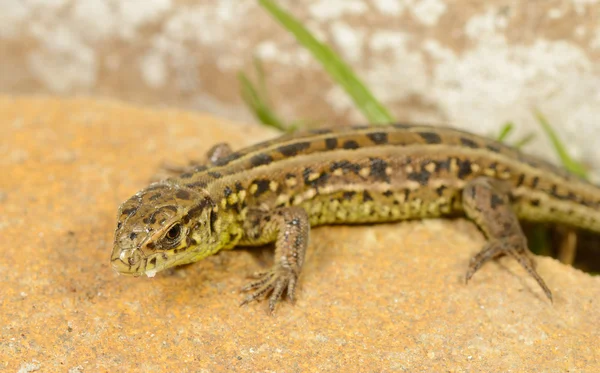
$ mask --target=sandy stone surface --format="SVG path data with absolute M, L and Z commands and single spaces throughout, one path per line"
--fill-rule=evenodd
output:
M 152 278 L 130 278 L 117 275 L 108 265 L 118 204 L 144 186 L 163 161 L 181 162 L 201 156 L 214 142 L 228 140 L 235 148 L 273 136 L 272 132 L 257 127 L 235 124 L 205 115 L 131 107 L 119 103 L 84 100 L 22 99 L 0 98 L 0 359 L 0 370 L 10 372 L 208 372 L 231 371 L 298 372 L 487 371 L 600 372 L 600 280 L 548 258 L 537 258 L 538 268 L 555 295 L 551 305 L 537 286 L 512 259 L 486 265 L 467 286 L 462 281 L 469 259 L 485 242 L 476 228 L 467 221 L 430 220 L 362 227 L 323 227 L 313 231 L 295 306 L 284 301 L 273 317 L 266 313 L 266 303 L 238 307 L 246 275 L 270 264 L 270 250 L 233 250 Z

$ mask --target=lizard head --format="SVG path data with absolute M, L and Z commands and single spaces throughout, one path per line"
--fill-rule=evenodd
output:
M 122 204 L 118 210 L 117 223 L 111 260 L 111 264 L 114 270 L 122 274 L 137 276 L 145 274 L 152 278 L 155 273 L 167 268 L 196 261 L 215 252 L 214 247 L 218 241 L 214 231 L 217 214 L 216 206 L 205 190 L 194 190 L 165 181 L 153 184 L 137 193 Z

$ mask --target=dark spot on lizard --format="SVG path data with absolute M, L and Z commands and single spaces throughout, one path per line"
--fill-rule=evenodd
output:
M 254 181 L 254 183 L 257 187 L 256 191 L 254 194 L 255 197 L 257 197 L 269 190 L 269 187 L 270 181 L 266 179 L 259 179 Z
M 314 129 L 309 131 L 309 133 L 314 134 L 326 134 L 331 132 L 331 130 L 326 128 L 322 128 L 320 129 Z
M 366 135 L 372 142 L 379 145 L 380 144 L 384 144 L 388 143 L 388 134 L 384 132 L 377 132 L 373 133 L 370 133 Z
M 580 203 L 587 207 L 596 207 L 596 203 L 592 202 L 594 201 L 587 200 L 583 199 L 585 200 L 581 200 Z
M 211 200 L 207 197 L 202 200 L 199 204 L 189 210 L 186 216 L 187 217 L 191 220 L 192 219 L 200 215 L 204 209 L 208 207 L 212 207 L 213 204 Z
M 250 160 L 250 164 L 254 167 L 256 167 L 270 164 L 273 160 L 271 156 L 267 154 L 263 153 L 261 153 L 254 155 Z
M 210 222 L 210 228 L 211 232 L 215 232 L 216 230 L 216 223 L 218 216 L 218 214 L 213 212 L 210 215 L 209 224 Z
M 186 187 L 193 188 L 198 188 L 196 187 L 203 188 L 204 188 L 208 185 L 204 182 L 196 182 L 192 183 L 186 184 Z
M 209 168 L 205 165 L 198 165 L 200 166 L 196 166 L 193 170 L 195 172 L 202 172 L 207 170 Z
M 156 247 L 154 242 L 148 242 L 146 246 L 148 249 L 152 250 L 156 249 L 154 248 Z
M 503 198 L 502 198 L 495 193 L 491 195 L 490 201 L 490 205 L 493 210 L 499 206 L 503 206 L 504 204 L 505 203 Z
M 311 179 L 311 177 L 313 172 L 311 168 L 308 167 L 303 170 L 303 177 L 305 185 L 311 186 L 314 187 L 318 187 L 324 185 L 327 181 L 330 175 L 324 172 L 319 174 L 317 178 Z
M 350 200 L 355 196 L 356 192 L 352 191 L 345 191 L 342 196 L 344 200 Z
M 462 137 L 461 136 L 460 141 L 463 146 L 476 149 L 480 147 L 479 146 L 476 142 L 472 140 L 467 138 Z
M 169 210 L 173 212 L 173 213 L 177 213 L 177 211 L 178 211 L 176 206 L 172 205 L 167 205 L 169 206 L 164 206 L 160 209 L 165 210 Z
M 290 179 L 295 179 L 296 175 L 292 173 L 287 173 L 285 176 L 285 178 L 289 180 Z
M 549 194 L 557 198 L 560 196 L 557 193 L 557 185 L 555 184 L 553 184 L 550 189 Z
M 129 236 L 130 239 L 133 240 L 137 237 L 137 233 L 135 232 L 131 232 Z
M 537 188 L 539 181 L 539 177 L 535 176 L 532 180 L 531 184 L 531 188 L 533 189 Z
M 436 133 L 432 132 L 418 132 L 418 135 L 428 144 L 440 144 L 442 141 L 441 137 Z
M 410 180 L 417 181 L 421 185 L 425 186 L 428 182 L 431 175 L 431 173 L 424 169 L 422 169 L 418 172 L 413 172 L 408 174 L 407 177 Z
M 137 208 L 135 207 L 132 207 L 122 210 L 122 214 L 130 216 L 132 216 L 137 212 Z
M 153 257 L 150 261 L 149 263 L 153 266 L 155 267 L 157 262 L 157 258 L 155 257 Z
M 310 142 L 300 142 L 291 144 L 287 145 L 284 145 L 278 148 L 277 150 L 283 155 L 287 157 L 295 156 L 296 155 L 302 151 L 309 148 L 310 146 Z
M 162 194 L 159 192 L 156 193 L 148 198 L 149 201 L 153 201 L 161 197 Z
M 235 183 L 235 187 L 237 192 L 239 192 L 243 190 L 244 189 L 242 184 L 239 181 Z
M 414 127 L 413 125 L 398 123 L 394 123 L 396 124 L 392 124 L 392 125 L 394 128 L 403 129 L 408 129 Z
M 441 170 L 448 171 L 450 168 L 450 163 L 452 158 L 447 158 L 447 159 L 435 162 L 436 167 L 436 171 L 443 171 Z
M 389 197 L 388 198 L 393 196 L 393 192 L 390 190 L 386 190 L 387 191 L 383 192 L 383 194 L 385 197 Z
M 343 148 L 346 149 L 355 149 L 359 148 L 359 144 L 354 140 L 348 140 L 343 143 Z
M 213 178 L 218 179 L 222 177 L 222 174 L 218 172 L 213 171 L 209 171 L 208 174 L 210 176 Z
M 337 146 L 338 142 L 336 138 L 326 138 L 325 141 L 326 148 L 329 150 L 335 149 Z
M 532 206 L 536 206 L 536 207 L 540 205 L 540 200 L 538 199 L 532 199 L 530 203 L 531 203 Z
M 460 199 L 457 198 L 459 197 L 455 195 L 451 195 L 449 199 L 448 204 L 451 208 L 457 204 L 457 202 L 460 203 Z
M 367 191 L 363 191 L 363 202 L 373 201 L 373 199 L 369 192 Z
M 525 174 L 520 174 L 518 178 L 516 183 L 516 187 L 518 187 L 522 185 L 524 181 L 525 177 Z
M 181 174 L 180 177 L 181 178 L 185 179 L 190 178 L 194 175 L 194 173 L 188 172 Z
M 550 194 L 554 197 L 561 200 L 565 200 L 577 202 L 578 200 L 577 196 L 574 193 L 570 192 L 566 195 L 559 194 L 557 190 L 557 186 L 556 185 L 552 185 L 552 187 L 550 191 Z
M 354 172 L 352 173 L 358 174 L 361 168 L 360 164 L 355 164 L 350 162 L 346 160 L 344 160 L 337 162 L 333 162 L 330 167 L 330 171 L 332 172 L 336 170 L 337 169 L 342 169 L 345 173 L 349 171 Z
M 224 191 L 223 189 L 223 193 L 226 198 L 230 196 L 233 192 L 229 186 L 225 186 Z
M 178 199 L 187 200 L 191 199 L 191 195 L 189 191 L 183 190 L 178 190 L 176 194 L 176 196 Z
M 460 179 L 464 179 L 471 174 L 472 171 L 471 166 L 471 161 L 467 160 L 456 159 L 458 167 L 458 171 L 457 176 Z
M 376 158 L 370 158 L 370 174 L 373 178 L 387 182 L 390 182 L 389 176 L 386 173 L 386 169 L 388 165 L 387 162 L 382 159 Z
M 302 173 L 305 184 L 309 185 L 310 183 L 309 179 L 309 175 L 312 173 L 312 169 L 309 167 L 308 167 L 304 169 Z
M 229 236 L 229 240 L 230 242 L 234 242 L 238 240 L 239 238 L 239 234 L 235 233 L 230 233 Z
M 448 189 L 447 188 L 446 186 L 442 185 L 440 186 L 435 190 L 437 194 L 437 195 L 441 197 L 443 194 L 444 190 Z
M 475 186 L 471 185 L 472 186 L 467 186 L 468 189 L 467 190 L 469 193 L 471 199 L 474 200 L 476 199 L 477 192 L 477 188 Z
M 486 147 L 489 150 L 495 153 L 501 153 L 501 149 L 498 145 L 494 144 L 487 144 Z

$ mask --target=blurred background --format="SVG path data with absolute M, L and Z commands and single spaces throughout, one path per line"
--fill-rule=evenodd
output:
M 556 155 L 532 113 L 535 108 L 545 115 L 572 156 L 594 170 L 600 169 L 600 158 L 595 148 L 600 132 L 600 2 L 588 0 L 549 1 L 335 0 L 278 0 L 277 4 L 294 16 L 320 40 L 334 49 L 398 121 L 446 122 L 485 135 L 495 135 L 507 121 L 514 124 L 514 138 L 535 134 L 526 151 L 557 161 Z M 258 122 L 240 95 L 239 72 L 255 77 L 254 59 L 260 61 L 272 109 L 288 121 L 302 120 L 315 125 L 343 125 L 368 121 L 310 53 L 255 0 L 0 0 L 0 93 L 13 95 L 38 94 L 68 96 L 81 95 L 120 100 L 153 107 L 171 107 L 206 112 L 237 121 Z

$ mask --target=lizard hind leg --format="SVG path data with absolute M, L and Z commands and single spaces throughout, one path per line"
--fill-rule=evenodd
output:
M 516 215 L 512 209 L 507 188 L 500 181 L 485 177 L 480 177 L 469 182 L 463 191 L 463 207 L 466 215 L 482 230 L 488 241 L 484 248 L 471 259 L 466 276 L 467 282 L 481 266 L 490 260 L 503 255 L 509 255 L 516 259 L 521 266 L 533 277 L 542 289 L 547 297 L 552 301 L 552 293 L 536 270 L 535 265 L 527 245 L 527 240 L 523 232 Z

